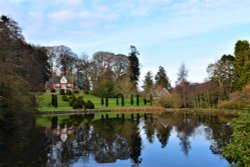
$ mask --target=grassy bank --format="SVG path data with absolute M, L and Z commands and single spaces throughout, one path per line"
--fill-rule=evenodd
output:
M 102 107 L 101 102 L 101 98 L 93 95 L 91 94 L 85 94 L 83 95 L 83 99 L 86 103 L 89 100 L 93 102 L 95 106 L 96 109 L 112 109 L 117 108 L 140 107 L 150 106 L 150 104 L 144 105 L 144 102 L 142 98 L 140 98 L 139 102 L 140 100 L 139 106 L 136 105 L 136 97 L 134 97 L 134 105 L 131 105 L 130 102 L 130 98 L 124 98 L 124 101 L 125 105 L 123 106 L 121 106 L 121 97 L 119 100 L 119 105 L 116 105 L 116 98 L 109 98 L 109 104 L 107 108 L 104 104 Z M 62 99 L 62 95 L 58 94 L 58 107 L 56 108 L 51 105 L 51 93 L 45 93 L 43 94 L 37 95 L 36 98 L 38 103 L 38 107 L 37 109 L 42 112 L 45 111 L 62 111 L 73 110 L 73 109 L 69 104 L 68 102 L 64 102 Z M 80 95 L 76 94 L 75 94 L 76 97 Z

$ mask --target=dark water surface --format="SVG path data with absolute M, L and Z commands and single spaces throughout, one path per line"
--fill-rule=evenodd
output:
M 160 115 L 141 114 L 139 119 L 138 114 L 134 114 L 133 120 L 122 119 L 121 115 L 117 118 L 106 118 L 94 121 L 94 115 L 82 116 L 84 115 L 74 115 L 64 116 L 62 120 L 60 116 L 54 117 L 52 122 L 49 119 L 47 127 L 39 127 L 37 126 L 26 132 L 25 131 L 10 135 L 2 133 L 0 142 L 0 166 L 39 166 L 58 167 L 69 166 L 78 167 L 88 166 L 92 167 L 99 166 L 112 166 L 125 167 L 129 166 L 156 167 L 226 167 L 230 164 L 220 155 L 221 147 L 230 142 L 231 131 L 230 116 L 198 114 L 172 113 L 165 113 Z

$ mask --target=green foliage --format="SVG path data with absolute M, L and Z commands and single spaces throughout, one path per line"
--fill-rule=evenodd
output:
M 68 98 L 65 94 L 64 96 L 63 94 L 62 99 L 64 102 L 68 101 Z
M 73 109 L 82 109 L 84 105 L 85 106 L 86 105 L 83 99 L 81 98 L 77 98 L 72 104 Z
M 108 107 L 109 103 L 109 98 L 107 96 L 105 99 L 105 106 Z
M 51 105 L 57 108 L 58 106 L 58 102 L 57 95 L 55 94 L 51 94 Z
M 140 54 L 139 53 L 136 48 L 135 46 L 130 46 L 130 51 L 131 49 L 130 55 L 128 57 L 129 63 L 128 72 L 129 70 L 129 75 L 131 83 L 134 83 L 135 87 L 138 83 L 140 74 L 140 70 L 139 66 L 140 66 L 138 57 L 136 56 Z
M 124 96 L 125 95 L 122 95 L 121 99 L 121 103 L 123 107 L 125 105 Z
M 86 104 L 85 103 L 85 108 L 88 109 L 95 109 L 95 106 L 93 102 L 89 100 L 88 100 Z
M 118 107 L 119 103 L 119 97 L 116 97 L 116 104 Z
M 150 92 L 152 90 L 153 86 L 153 76 L 151 71 L 147 72 L 147 73 L 145 77 L 144 76 L 143 84 L 142 88 L 144 89 L 144 93 L 146 94 Z
M 65 95 L 65 93 L 64 89 L 60 89 L 60 95 Z
M 136 97 L 136 103 L 138 107 L 140 102 L 139 96 L 138 93 Z
M 233 125 L 233 129 L 232 142 L 222 149 L 222 155 L 226 158 L 233 162 L 238 166 L 245 167 L 249 167 L 250 161 L 250 145 L 249 147 L 250 139 L 250 114 L 245 114 L 243 115 L 242 115 L 238 118 L 234 120 Z
M 79 90 L 76 89 L 72 92 L 75 94 L 79 94 Z
M 92 92 L 94 95 L 98 96 L 102 97 L 100 96 L 109 97 L 117 97 L 119 93 L 116 88 L 115 86 L 115 82 L 111 80 L 106 80 L 105 82 L 105 80 L 97 84 Z
M 214 89 L 218 94 L 219 101 L 220 100 L 225 100 L 229 98 L 229 94 L 233 91 L 233 85 L 235 81 L 234 72 L 234 57 L 231 55 L 223 55 L 220 60 L 213 64 L 210 64 L 207 69 L 207 71 L 209 74 L 210 78 L 214 84 Z
M 72 95 L 72 91 L 68 89 L 66 91 L 67 96 L 68 95 Z
M 133 105 L 134 103 L 134 99 L 132 94 L 130 97 L 130 104 Z
M 155 77 L 156 84 L 157 86 L 161 86 L 162 88 L 171 89 L 171 85 L 168 77 L 164 68 L 165 67 L 159 66 L 159 69 Z
M 53 87 L 51 90 L 51 93 L 55 93 L 56 91 Z
M 101 100 L 101 104 L 103 107 L 104 103 L 104 97 L 102 95 Z
M 250 82 L 250 49 L 249 42 L 245 40 L 240 40 L 236 42 L 235 47 L 235 62 L 234 66 L 235 70 L 235 88 L 238 90 L 243 88 L 246 84 Z
M 71 95 L 68 99 L 68 101 L 71 107 L 73 104 L 73 103 L 76 99 L 77 98 L 73 95 Z

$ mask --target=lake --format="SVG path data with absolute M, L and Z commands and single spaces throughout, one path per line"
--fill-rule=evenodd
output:
M 230 142 L 230 137 L 232 133 L 232 129 L 230 121 L 233 116 L 227 115 L 206 114 L 184 113 L 140 114 L 135 113 L 130 115 L 130 119 L 125 119 L 123 115 L 119 114 L 114 118 L 108 118 L 108 115 L 103 115 L 98 121 L 93 114 L 84 116 L 85 115 L 48 116 L 48 122 L 46 126 L 36 126 L 22 135 L 16 133 L 16 137 L 6 135 L 1 137 L 0 166 L 46 166 L 51 167 L 60 166 L 71 166 L 76 167 L 88 166 L 92 167 L 99 166 L 105 166 L 109 167 L 114 166 L 125 167 L 130 166 L 153 167 L 159 167 L 163 166 L 172 167 L 225 167 L 229 166 L 229 162 L 220 155 L 221 148 Z

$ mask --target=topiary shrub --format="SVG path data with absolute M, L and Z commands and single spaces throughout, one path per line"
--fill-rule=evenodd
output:
M 88 100 L 86 104 L 85 105 L 86 109 L 95 109 L 95 106 L 93 102 L 89 100 Z
M 73 95 L 71 95 L 68 99 L 68 101 L 71 107 L 73 104 L 73 103 L 76 99 L 77 98 Z
M 77 98 L 73 103 L 72 105 L 73 109 L 82 109 L 84 104 L 85 104 L 84 100 L 80 98 Z
M 72 95 L 72 94 L 71 90 L 66 90 L 66 94 L 68 95 Z
M 60 93 L 61 95 L 65 95 L 65 93 L 64 89 L 60 89 Z
M 62 99 L 64 102 L 68 101 L 68 99 L 66 95 L 64 95 L 63 94 Z
M 72 92 L 75 94 L 79 94 L 79 90 L 76 89 Z

